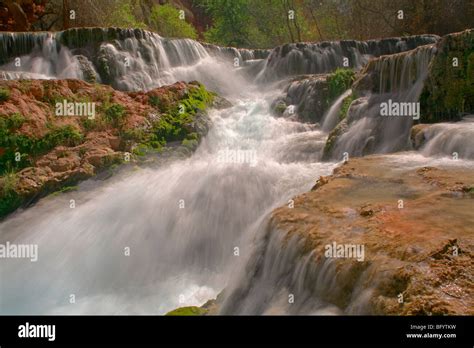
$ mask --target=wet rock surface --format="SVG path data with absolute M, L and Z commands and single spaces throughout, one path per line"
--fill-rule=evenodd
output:
M 312 191 L 294 198 L 294 208 L 283 207 L 274 211 L 271 221 L 274 231 L 283 231 L 287 239 L 296 236 L 303 241 L 303 253 L 313 252 L 312 263 L 321 264 L 326 261 L 325 246 L 334 243 L 363 245 L 365 252 L 364 262 L 360 262 L 352 258 L 338 258 L 333 260 L 336 264 L 332 280 L 338 289 L 345 289 L 336 296 L 332 292 L 322 293 L 323 299 L 335 304 L 349 313 L 417 315 L 472 315 L 474 306 L 474 286 L 471 278 L 474 273 L 474 238 L 472 231 L 474 220 L 473 200 L 474 196 L 474 167 L 439 167 L 421 166 L 417 168 L 404 169 L 388 157 L 370 156 L 364 158 L 352 159 L 334 170 L 333 175 L 319 179 Z M 351 277 L 339 276 L 340 272 L 353 275 Z

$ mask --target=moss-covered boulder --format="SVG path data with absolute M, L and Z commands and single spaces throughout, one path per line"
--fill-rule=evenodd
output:
M 474 113 L 474 30 L 470 29 L 465 31 L 449 35 L 443 37 L 437 46 L 438 51 L 434 59 L 431 64 L 429 76 L 425 82 L 425 86 L 421 95 L 420 99 L 422 114 L 421 121 L 425 123 L 431 123 L 445 121 L 456 121 L 461 119 L 464 114 Z
M 347 131 L 349 127 L 347 121 L 347 119 L 343 119 L 329 134 L 324 147 L 323 152 L 322 159 L 325 160 L 329 160 L 331 157 L 336 144 L 339 137 Z

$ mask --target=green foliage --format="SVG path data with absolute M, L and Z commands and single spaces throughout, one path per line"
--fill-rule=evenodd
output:
M 11 170 L 10 170 L 0 178 L 0 218 L 1 218 L 13 211 L 20 206 L 22 200 L 16 191 L 16 187 L 18 180 L 17 175 Z
M 3 118 L 3 122 L 5 122 L 4 127 L 11 130 L 16 130 L 20 128 L 23 124 L 25 122 L 25 118 L 19 113 L 15 113 L 10 115 Z
M 146 145 L 150 148 L 159 149 L 164 146 L 169 142 L 179 141 L 184 142 L 190 146 L 193 140 L 197 141 L 198 137 L 197 133 L 193 132 L 192 125 L 195 119 L 195 114 L 206 109 L 212 102 L 213 98 L 213 94 L 207 91 L 203 85 L 190 87 L 184 98 L 179 101 L 179 103 L 168 107 L 168 112 L 161 114 L 158 120 L 153 123 L 152 132 L 145 134 L 141 132 L 134 131 L 130 131 L 125 132 L 125 136 L 130 139 L 136 140 Z M 140 154 L 145 153 L 144 149 L 139 149 Z M 154 103 L 161 99 L 156 98 Z
M 154 107 L 158 109 L 161 109 L 162 105 L 161 99 L 157 96 L 152 95 L 152 96 L 149 97 L 149 104 Z
M 133 3 L 129 1 L 120 0 L 108 18 L 108 26 L 112 26 L 130 28 L 146 28 L 146 24 L 136 18 L 135 13 L 135 7 Z
M 355 74 L 353 70 L 349 69 L 337 68 L 333 73 L 329 75 L 327 81 L 329 85 L 329 102 L 332 102 L 334 100 L 348 89 L 350 88 L 355 78 Z
M 47 133 L 44 137 L 34 142 L 32 148 L 34 153 L 39 154 L 44 153 L 50 150 L 59 145 L 66 146 L 76 146 L 82 143 L 84 137 L 74 126 L 69 125 L 57 128 L 54 128 L 51 132 Z
M 4 88 L 0 88 L 0 103 L 5 101 L 9 99 L 10 95 L 10 91 L 9 90 Z
M 122 105 L 118 104 L 111 104 L 110 106 L 106 107 L 105 112 L 105 117 L 106 121 L 114 125 L 115 126 L 119 126 L 122 122 L 124 119 L 126 115 L 126 111 L 124 107 Z
M 16 188 L 18 183 L 18 179 L 17 175 L 12 168 L 8 168 L 3 174 L 0 178 L 0 218 L 1 218 L 13 211 L 21 205 L 22 199 L 18 193 L 17 194 Z
M 254 27 L 250 13 L 250 4 L 249 0 L 217 0 L 215 1 L 207 1 L 204 5 L 207 12 L 210 13 L 214 20 L 213 25 L 205 34 L 205 39 L 213 43 L 229 46 L 245 46 L 251 44 L 252 28 Z
M 31 164 L 33 157 L 46 153 L 58 145 L 69 146 L 75 146 L 80 144 L 83 140 L 83 135 L 77 129 L 70 125 L 58 128 L 54 128 L 43 137 L 39 139 L 16 133 L 14 127 L 18 125 L 20 117 L 17 115 L 12 118 L 6 118 L 0 117 L 0 148 L 3 148 L 3 153 L 0 157 L 0 174 L 6 172 L 9 168 L 20 169 Z M 20 161 L 16 161 L 15 154 L 20 152 Z
M 179 10 L 168 4 L 156 5 L 152 8 L 150 19 L 151 28 L 157 31 L 161 35 L 166 37 L 185 38 L 197 39 L 197 35 L 196 31 L 192 25 L 188 23 L 183 19 L 181 19 Z
M 165 314 L 168 316 L 196 316 L 205 315 L 208 311 L 205 309 L 198 307 L 194 306 L 191 306 L 187 307 L 180 307 Z
M 301 1 L 263 0 L 259 1 L 245 0 L 208 0 L 201 4 L 212 18 L 213 26 L 204 33 L 206 40 L 216 44 L 229 46 L 246 47 L 271 48 L 284 43 L 302 41 L 310 41 L 316 39 L 315 30 L 309 20 L 306 8 Z M 291 10 L 294 17 L 288 18 Z

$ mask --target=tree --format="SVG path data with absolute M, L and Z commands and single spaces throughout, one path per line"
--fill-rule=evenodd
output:
M 250 0 L 208 0 L 202 4 L 211 15 L 214 21 L 213 25 L 205 34 L 205 38 L 209 41 L 218 44 L 229 46 L 248 46 L 253 44 L 252 29 L 256 27 L 251 23 L 252 19 L 250 15 Z

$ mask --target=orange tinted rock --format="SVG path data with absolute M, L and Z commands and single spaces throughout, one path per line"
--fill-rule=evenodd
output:
M 280 207 L 273 212 L 271 223 L 275 230 L 284 231 L 288 237 L 297 235 L 303 239 L 306 252 L 314 251 L 314 262 L 324 262 L 324 246 L 335 241 L 339 244 L 360 244 L 365 246 L 365 259 L 363 263 L 371 266 L 361 270 L 357 260 L 349 259 L 336 259 L 338 267 L 345 267 L 357 273 L 358 283 L 337 277 L 338 288 L 347 289 L 342 297 L 330 293 L 323 295 L 324 299 L 344 308 L 350 302 L 355 291 L 367 290 L 367 306 L 373 314 L 431 315 L 454 314 L 474 314 L 474 286 L 472 282 L 474 271 L 474 236 L 472 227 L 474 223 L 474 198 L 466 188 L 474 188 L 474 169 L 470 167 L 454 167 L 444 168 L 424 167 L 416 169 L 405 169 L 388 161 L 382 156 L 370 156 L 363 158 L 351 159 L 347 165 L 340 166 L 317 191 L 311 191 L 294 198 L 294 208 Z M 398 301 L 398 294 L 403 294 L 404 301 L 401 305 Z M 398 208 L 398 199 L 403 199 L 403 209 Z M 350 284 L 364 284 L 358 290 Z M 360 214 L 349 213 L 359 210 Z

